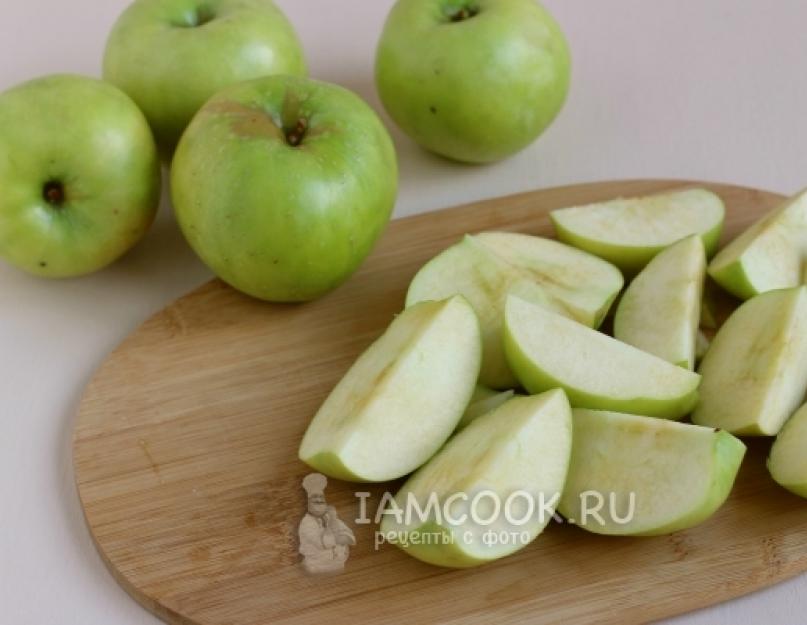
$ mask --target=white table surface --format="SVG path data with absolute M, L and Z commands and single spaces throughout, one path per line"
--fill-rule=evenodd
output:
M 428 155 L 393 130 L 400 157 L 401 187 L 397 217 L 477 199 L 542 187 L 613 178 L 674 177 L 733 182 L 791 194 L 807 183 L 807 39 L 804 35 L 807 5 L 803 0 L 608 0 L 546 0 L 570 39 L 575 62 L 571 97 L 556 124 L 531 148 L 504 163 L 483 167 L 458 166 Z M 3 265 L 0 271 L 0 623 L 19 625 L 134 625 L 158 623 L 119 588 L 102 565 L 86 531 L 73 485 L 70 443 L 73 416 L 81 390 L 104 355 L 151 313 L 205 280 L 210 275 L 184 244 L 165 201 L 157 222 L 146 239 L 120 262 L 89 278 L 59 282 L 36 280 Z M 0 18 L 0 90 L 37 75 L 68 71 L 98 76 L 106 33 L 127 0 L 6 0 Z M 391 0 L 278 0 L 301 34 L 313 76 L 352 87 L 378 108 L 371 77 L 374 47 Z M 677 624 L 803 624 L 807 598 L 807 575 L 753 595 L 671 621 Z

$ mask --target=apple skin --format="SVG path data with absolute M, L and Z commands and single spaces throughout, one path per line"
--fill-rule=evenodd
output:
M 454 160 L 475 163 L 498 161 L 521 150 L 531 143 L 550 125 L 561 109 L 569 89 L 571 60 L 565 37 L 552 16 L 533 0 L 399 0 L 389 14 L 377 49 L 375 74 L 378 91 L 388 113 L 404 132 L 426 149 Z M 451 17 L 462 9 L 479 11 L 467 19 L 453 22 Z
M 629 247 L 606 243 L 581 236 L 567 229 L 554 218 L 552 218 L 553 224 L 561 241 L 604 259 L 618 267 L 627 277 L 634 277 L 659 253 L 667 246 Z M 708 257 L 712 256 L 717 250 L 723 227 L 723 221 L 700 235 Z
M 237 289 L 257 298 L 279 302 L 309 301 L 322 295 L 345 281 L 367 256 L 389 219 L 397 194 L 397 165 L 394 147 L 386 130 L 372 109 L 352 92 L 338 86 L 298 77 L 272 76 L 231 86 L 212 98 L 193 119 L 176 150 L 171 173 L 173 203 L 180 226 L 192 248 L 219 277 Z M 288 139 L 300 119 L 307 125 L 299 145 L 291 145 Z
M 128 94 L 145 113 L 164 155 L 169 157 L 185 128 L 199 108 L 214 94 L 231 84 L 267 75 L 284 74 L 304 76 L 307 70 L 300 42 L 290 22 L 271 0 L 136 0 L 120 16 L 108 37 L 103 64 L 103 76 Z
M 113 262 L 140 240 L 153 221 L 160 199 L 160 164 L 153 138 L 145 118 L 132 101 L 115 87 L 95 79 L 72 75 L 52 75 L 21 84 L 0 94 L 0 257 L 31 274 L 53 278 L 73 277 L 91 273 Z

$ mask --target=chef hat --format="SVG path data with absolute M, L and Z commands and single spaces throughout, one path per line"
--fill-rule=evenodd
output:
M 306 490 L 308 497 L 317 494 L 324 494 L 324 490 L 327 484 L 327 478 L 323 475 L 319 473 L 311 473 L 304 478 L 302 484 L 303 488 Z

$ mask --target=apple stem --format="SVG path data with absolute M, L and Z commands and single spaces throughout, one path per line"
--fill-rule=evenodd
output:
M 286 138 L 289 145 L 293 147 L 296 147 L 300 145 L 307 129 L 307 120 L 300 118 L 297 122 L 294 128 L 286 133 Z
M 65 200 L 65 194 L 64 189 L 61 183 L 57 181 L 50 181 L 43 186 L 43 197 L 50 205 L 58 207 L 62 206 Z
M 452 14 L 450 18 L 452 22 L 457 22 L 461 21 L 466 20 L 473 17 L 478 14 L 478 9 L 471 7 L 463 7 L 453 14 Z

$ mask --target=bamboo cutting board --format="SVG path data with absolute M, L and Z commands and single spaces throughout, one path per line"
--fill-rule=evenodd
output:
M 385 486 L 367 488 L 331 480 L 324 495 L 356 534 L 357 542 L 341 575 L 308 576 L 299 564 L 297 529 L 307 502 L 301 479 L 310 472 L 295 456 L 301 435 L 321 402 L 358 354 L 380 334 L 402 306 L 407 283 L 426 260 L 467 233 L 497 228 L 550 236 L 549 209 L 681 187 L 688 183 L 661 181 L 628 181 L 563 187 L 491 200 L 392 222 L 372 257 L 346 285 L 317 302 L 295 306 L 260 303 L 239 294 L 214 280 L 152 317 L 110 355 L 86 389 L 74 427 L 74 465 L 79 494 L 93 538 L 116 580 L 142 605 L 170 623 L 202 625 L 265 625 L 271 623 L 637 623 L 666 617 L 742 595 L 807 570 L 807 503 L 776 486 L 763 468 L 770 441 L 753 441 L 731 499 L 714 518 L 694 529 L 659 538 L 607 538 L 553 523 L 539 539 L 517 554 L 481 568 L 460 571 L 441 569 L 418 562 L 391 546 L 373 550 L 373 525 L 355 524 L 359 512 L 354 490 L 371 490 L 371 514 Z M 780 196 L 750 189 L 709 184 L 727 203 L 727 239 L 781 200 Z

